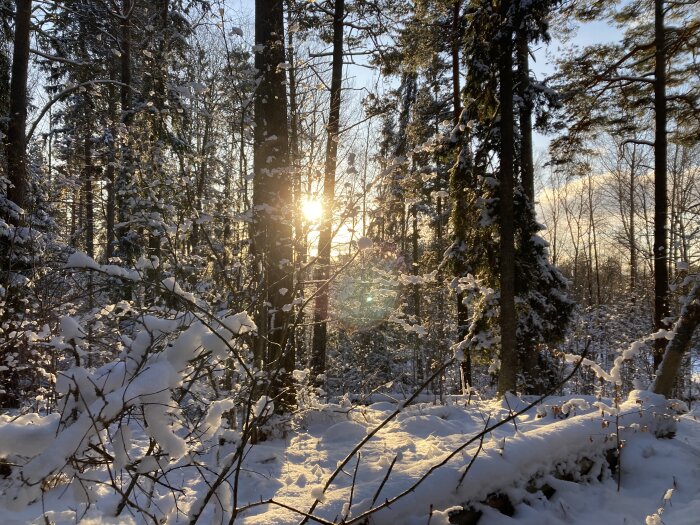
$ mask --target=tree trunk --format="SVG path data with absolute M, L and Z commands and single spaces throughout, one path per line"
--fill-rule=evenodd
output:
M 667 397 L 671 397 L 674 385 L 684 356 L 688 351 L 694 334 L 700 322 L 700 283 L 696 283 L 688 296 L 675 328 L 673 338 L 667 342 L 664 338 L 656 340 L 664 343 L 665 351 L 662 361 L 657 369 L 657 376 L 652 386 L 652 390 Z
M 131 157 L 129 127 L 132 120 L 131 66 L 131 18 L 133 6 L 133 0 L 122 0 L 122 5 L 120 17 L 120 28 L 121 32 L 120 39 L 121 54 L 120 65 L 120 77 L 121 85 L 120 92 L 121 114 L 120 119 L 126 133 L 122 138 L 121 159 L 121 166 L 117 177 L 115 194 L 116 199 L 117 217 L 119 224 L 115 232 L 119 248 L 120 256 L 124 258 L 127 263 L 132 263 L 134 258 L 134 248 L 130 236 L 130 228 L 127 224 L 129 217 L 128 205 L 131 181 Z M 127 286 L 126 296 L 131 295 Z
M 655 175 L 654 255 L 654 286 L 655 294 L 654 325 L 657 330 L 668 327 L 664 319 L 669 315 L 668 296 L 668 258 L 667 225 L 668 206 L 667 195 L 667 133 L 666 82 L 666 50 L 664 16 L 664 0 L 655 0 L 655 71 L 654 94 L 655 120 L 655 159 L 654 163 Z M 664 340 L 656 340 L 653 358 L 655 370 L 659 367 L 664 355 Z
M 459 279 L 466 276 L 471 270 L 468 258 L 466 241 L 468 227 L 468 196 L 467 191 L 470 185 L 474 168 L 470 146 L 470 135 L 465 131 L 457 162 L 450 172 L 449 192 L 452 203 L 451 219 L 453 232 L 451 252 L 454 276 Z M 467 293 L 459 290 L 456 294 L 457 306 L 457 344 L 465 340 L 469 331 L 469 315 L 468 308 L 464 301 Z M 471 354 L 469 350 L 465 348 L 464 359 L 460 364 L 460 380 L 462 393 L 467 394 L 472 383 L 472 371 Z
M 325 373 L 326 361 L 327 329 L 327 321 L 329 304 L 328 289 L 328 283 L 331 252 L 337 152 L 342 83 L 343 35 L 344 0 L 336 0 L 333 24 L 333 55 L 329 117 L 327 127 L 328 136 L 325 161 L 323 220 L 318 243 L 318 279 L 321 283 L 315 302 L 313 340 L 312 346 L 311 367 L 314 378 Z
M 252 249 L 260 272 L 257 320 L 259 331 L 254 350 L 257 364 L 264 366 L 271 379 L 268 395 L 277 399 L 276 408 L 280 412 L 290 410 L 295 401 L 291 374 L 295 366 L 294 351 L 286 344 L 289 313 L 282 308 L 293 300 L 292 236 L 291 217 L 287 216 L 291 202 L 291 176 L 289 168 L 289 154 L 286 82 L 284 69 L 278 66 L 285 62 L 284 19 L 283 0 L 255 0 L 255 44 L 261 50 L 255 54 L 255 66 L 258 72 L 259 81 L 254 100 L 254 203 L 255 215 L 252 227 Z
M 517 32 L 518 91 L 519 96 L 521 100 L 519 113 L 521 141 L 521 181 L 524 193 L 534 210 L 534 172 L 532 130 L 532 103 L 530 93 L 529 60 L 529 48 L 526 30 L 522 27 Z
M 108 261 L 114 254 L 115 242 L 116 238 L 115 233 L 115 219 L 116 215 L 115 204 L 115 169 L 116 155 L 114 139 L 116 134 L 115 124 L 116 122 L 116 92 L 114 84 L 108 85 L 108 115 L 110 128 L 109 131 L 110 139 L 107 145 L 106 166 L 106 196 L 105 217 L 106 239 L 104 258 Z M 116 76 L 113 66 L 110 66 L 110 73 L 111 79 Z
M 466 197 L 465 192 L 469 184 L 469 172 L 472 167 L 469 134 L 465 134 L 463 147 L 459 154 L 458 162 L 450 178 L 450 190 L 453 203 L 454 249 L 458 251 L 455 261 L 455 277 L 465 277 L 469 271 L 466 256 Z M 452 81 L 453 115 L 453 125 L 457 127 L 462 112 L 461 101 L 460 72 L 460 52 L 462 31 L 461 16 L 461 0 L 456 0 L 453 5 L 452 18 L 451 51 Z M 456 295 L 457 303 L 457 337 L 458 343 L 464 340 L 467 336 L 469 328 L 469 315 L 468 308 L 464 301 L 466 294 L 459 291 Z M 471 355 L 467 348 L 464 353 L 465 357 L 460 364 L 460 377 L 462 393 L 467 393 L 472 383 L 472 370 Z M 438 239 L 442 238 L 442 201 L 438 196 Z
M 294 290 L 298 297 L 304 298 L 304 287 L 305 273 L 303 269 L 306 263 L 307 249 L 307 242 L 302 208 L 303 204 L 303 197 L 301 175 L 298 123 L 296 64 L 293 32 L 289 31 L 287 39 L 289 70 L 290 142 L 290 165 L 292 169 L 292 184 L 294 223 L 294 262 L 297 273 Z M 296 320 L 297 326 L 290 335 L 292 345 L 297 356 L 302 356 L 305 336 L 304 317 L 304 311 L 299 311 Z M 288 19 L 288 26 L 292 26 L 292 21 Z
M 414 203 L 412 209 L 412 270 L 413 275 L 419 275 L 419 240 L 418 217 L 418 205 Z M 416 354 L 415 367 L 417 384 L 421 384 L 424 380 L 424 363 L 421 339 L 415 334 Z M 421 315 L 421 286 L 418 284 L 413 284 L 413 313 L 416 323 L 420 323 Z
M 7 166 L 10 185 L 7 192 L 8 199 L 22 209 L 26 204 L 26 189 L 28 182 L 26 151 L 26 138 L 25 133 L 27 114 L 27 88 L 31 11 L 31 0 L 16 0 L 15 32 L 10 93 L 10 116 L 7 137 Z M 13 214 L 9 215 L 10 222 L 19 223 Z
M 501 6 L 501 18 L 502 22 L 499 62 L 500 90 L 499 94 L 500 112 L 500 200 L 499 204 L 500 218 L 500 297 L 501 363 L 498 379 L 498 393 L 501 397 L 507 392 L 515 392 L 518 363 L 516 344 L 516 336 L 517 322 L 515 306 L 515 256 L 514 233 L 514 178 L 513 159 L 514 155 L 513 108 L 513 49 L 512 28 L 509 21 L 512 1 L 502 1 Z
M 634 299 L 636 295 L 637 279 L 637 254 L 636 239 L 635 216 L 636 212 L 635 197 L 635 184 L 636 162 L 636 146 L 633 146 L 632 155 L 632 159 L 630 165 L 629 194 L 630 202 L 629 234 L 630 238 L 630 289 Z
M 594 213 L 593 186 L 592 174 L 588 173 L 588 198 L 589 220 L 590 226 L 589 231 L 592 242 L 589 248 L 589 254 L 592 258 L 592 265 L 594 266 L 596 290 L 596 304 L 601 305 L 601 293 L 600 270 L 597 240 L 597 236 Z
M 94 168 L 92 160 L 91 141 L 91 134 L 89 129 L 85 131 L 84 145 L 83 196 L 84 227 L 85 243 L 85 252 L 91 258 L 95 259 L 94 238 L 94 189 L 93 184 Z
M 517 82 L 520 101 L 519 105 L 520 157 L 520 183 L 527 200 L 527 205 L 530 209 L 529 213 L 535 218 L 536 214 L 534 206 L 534 172 L 532 130 L 532 104 L 530 94 L 529 47 L 525 24 L 522 20 L 516 31 Z M 536 385 L 541 384 L 537 375 L 538 353 L 537 349 L 531 341 L 522 341 L 518 347 L 519 365 L 524 377 L 525 391 L 531 394 L 540 393 Z M 526 230 L 520 240 L 524 245 L 531 244 L 531 231 Z
M 0 115 L 10 115 L 10 104 L 11 60 L 10 51 L 7 45 L 11 39 L 9 24 L 0 24 Z M 4 119 L 0 119 L 0 133 L 6 138 L 8 131 L 8 120 Z M 4 159 L 7 144 L 4 140 L 0 140 L 0 158 Z
M 452 85 L 453 107 L 453 122 L 457 126 L 462 109 L 461 104 L 460 75 L 459 71 L 460 65 L 460 56 L 459 52 L 461 41 L 461 0 L 455 0 L 453 7 L 451 46 Z
M 290 130 L 290 164 L 293 170 L 293 202 L 294 218 L 295 262 L 298 264 L 303 264 L 306 254 L 306 239 L 301 238 L 304 237 L 302 219 L 303 217 L 302 204 L 301 170 L 299 164 L 300 157 L 299 146 L 296 68 L 294 46 L 293 33 L 289 31 L 287 43 L 288 44 L 289 80 Z

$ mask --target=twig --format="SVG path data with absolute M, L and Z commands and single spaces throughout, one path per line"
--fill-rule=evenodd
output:
M 446 464 L 459 453 L 477 440 L 482 440 L 485 435 L 502 426 L 531 409 L 547 397 L 551 396 L 577 372 L 584 360 L 586 354 L 590 345 L 590 340 L 589 340 L 579 360 L 576 364 L 571 372 L 561 381 L 534 401 L 515 413 L 489 427 L 484 428 L 478 435 L 473 437 L 450 453 L 441 461 L 433 466 L 412 485 L 394 497 L 387 499 L 381 504 L 374 508 L 368 510 L 347 522 L 347 525 L 363 520 L 380 510 L 390 505 L 414 491 L 436 470 L 440 468 Z
M 461 486 L 467 474 L 470 470 L 473 464 L 479 455 L 483 447 L 484 437 L 485 439 L 486 434 L 482 433 L 479 440 L 479 445 L 475 454 L 471 457 L 470 461 L 461 476 L 457 485 L 457 490 Z M 490 420 L 490 415 L 486 422 L 487 427 Z
M 403 408 L 411 404 L 418 396 L 420 392 L 424 389 L 448 367 L 457 361 L 453 358 L 444 363 L 415 391 L 412 396 L 387 417 L 361 440 L 336 468 L 327 480 L 323 488 L 322 494 L 324 493 L 344 467 L 357 452 L 373 437 L 383 428 L 396 417 L 400 414 Z M 311 515 L 320 501 L 316 499 L 307 513 Z M 307 524 L 308 516 L 299 524 L 302 525 Z
M 356 482 L 356 478 L 361 458 L 361 453 L 358 452 L 356 465 L 353 474 L 351 487 L 347 510 L 342 519 L 342 523 L 346 521 L 350 513 L 350 510 L 352 506 L 355 486 Z
M 388 469 L 373 498 L 370 507 L 372 507 L 376 502 L 381 491 L 388 479 L 397 460 L 398 456 L 395 455 Z

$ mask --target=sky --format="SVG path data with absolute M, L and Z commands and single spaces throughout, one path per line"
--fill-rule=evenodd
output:
M 573 45 L 583 47 L 594 44 L 608 43 L 619 41 L 622 35 L 618 29 L 604 22 L 590 22 L 580 26 L 574 35 L 570 37 L 569 41 L 565 42 L 555 36 L 549 44 L 542 44 L 533 49 L 534 60 L 531 60 L 530 66 L 535 77 L 540 81 L 555 73 L 555 65 L 557 58 Z M 533 144 L 536 156 L 547 151 L 551 137 L 535 132 L 533 138 Z

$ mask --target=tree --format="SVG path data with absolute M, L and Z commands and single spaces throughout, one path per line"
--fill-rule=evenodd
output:
M 666 69 L 667 58 L 664 0 L 654 0 L 654 45 L 655 49 L 654 72 L 654 103 L 655 125 L 654 154 L 655 189 L 654 240 L 654 321 L 656 330 L 668 328 L 667 318 L 669 314 L 668 251 L 668 237 L 667 233 L 668 211 L 667 153 L 668 149 L 667 130 Z M 664 345 L 661 339 L 657 341 L 653 355 L 655 370 L 659 367 L 663 358 Z
M 284 34 L 283 0 L 255 0 L 255 40 L 256 46 L 255 65 L 259 75 L 258 86 L 254 96 L 254 196 L 255 217 L 252 227 L 252 250 L 260 270 L 257 323 L 259 332 L 256 341 L 256 363 L 272 375 L 271 397 L 279 399 L 278 405 L 281 410 L 290 409 L 294 399 L 291 376 L 295 363 L 293 351 L 287 344 L 289 314 L 284 305 L 293 302 L 289 295 L 294 289 L 292 267 L 292 235 L 291 222 L 287 216 L 291 194 L 291 176 L 289 157 L 286 84 L 284 64 L 286 60 Z
M 27 85 L 29 58 L 30 36 L 30 28 L 32 4 L 31 0 L 17 0 L 16 5 L 14 43 L 10 92 L 9 122 L 7 134 L 6 156 L 7 160 L 7 172 L 10 185 L 7 190 L 7 198 L 11 201 L 21 210 L 25 205 L 28 180 L 26 153 L 26 140 L 25 136 L 28 100 L 27 95 Z M 9 213 L 9 219 L 17 225 L 19 219 L 20 210 L 14 210 Z
M 548 40 L 548 19 L 550 11 L 558 3 L 542 1 L 525 6 L 508 3 L 501 4 L 496 17 L 489 3 L 474 3 L 468 10 L 466 43 L 467 71 L 466 91 L 468 103 L 465 108 L 470 147 L 474 149 L 473 175 L 467 180 L 466 205 L 457 203 L 462 209 L 470 230 L 466 247 L 470 269 L 482 291 L 473 304 L 469 340 L 459 345 L 475 353 L 498 348 L 500 355 L 499 394 L 515 390 L 520 371 L 524 388 L 535 388 L 533 378 L 547 376 L 537 365 L 547 366 L 546 360 L 540 363 L 540 348 L 555 343 L 564 333 L 573 305 L 566 297 L 566 283 L 561 275 L 548 261 L 546 245 L 537 234 L 540 228 L 535 218 L 534 204 L 527 196 L 534 191 L 532 180 L 531 115 L 537 109 L 539 127 L 545 126 L 552 102 L 552 93 L 530 81 L 530 71 L 522 55 L 530 41 Z M 513 76 L 514 55 L 520 54 L 518 77 Z M 514 115 L 516 106 L 521 117 L 516 127 Z M 495 170 L 489 166 L 495 156 L 499 159 Z M 519 51 L 515 46 L 520 31 Z M 492 241 L 498 238 L 498 248 Z
M 311 357 L 311 368 L 317 383 L 323 383 L 317 379 L 319 375 L 325 373 L 328 310 L 329 296 L 328 292 L 333 234 L 333 217 L 335 198 L 335 187 L 337 155 L 339 136 L 343 63 L 343 42 L 345 7 L 344 0 L 335 0 L 333 19 L 333 41 L 329 115 L 327 123 L 327 140 L 325 160 L 323 194 L 323 216 L 318 244 L 317 277 L 321 282 L 315 302 L 313 341 Z
M 663 344 L 665 351 L 662 361 L 657 369 L 657 376 L 652 386 L 652 390 L 667 397 L 671 397 L 680 368 L 683 356 L 687 353 L 697 328 L 700 324 L 700 282 L 696 281 L 692 285 L 690 291 L 683 299 L 680 315 L 674 327 L 671 340 Z M 661 342 L 666 338 L 660 337 Z
M 634 96 L 636 107 L 654 111 L 654 141 L 640 141 L 629 135 L 625 140 L 654 147 L 654 153 L 654 303 L 654 322 L 657 329 L 666 329 L 669 312 L 669 294 L 668 271 L 669 261 L 668 236 L 668 186 L 667 177 L 669 108 L 673 119 L 679 122 L 698 121 L 697 93 L 690 86 L 697 73 L 691 57 L 697 53 L 698 40 L 694 37 L 700 24 L 694 1 L 679 3 L 656 0 L 636 0 L 624 3 L 614 2 L 604 4 L 597 2 L 572 5 L 571 9 L 585 19 L 606 18 L 626 28 L 624 40 L 620 44 L 588 46 L 582 54 L 562 62 L 561 71 L 569 86 L 565 97 L 567 112 L 576 116 L 570 118 L 568 134 L 554 142 L 555 156 L 561 161 L 567 161 L 586 135 L 594 132 L 603 126 L 616 125 L 622 134 L 635 135 L 628 122 L 615 122 L 610 103 L 618 99 L 615 92 L 627 91 L 627 96 Z M 663 344 L 657 341 L 653 355 L 654 364 L 657 368 L 663 357 Z M 630 20 L 640 20 L 645 13 L 653 23 L 626 25 Z M 669 31 L 667 20 L 679 21 L 679 26 Z M 674 87 L 679 85 L 672 94 L 666 92 L 670 81 Z
M 500 359 L 501 363 L 498 379 L 498 392 L 501 396 L 509 392 L 515 392 L 518 367 L 518 359 L 516 345 L 517 320 L 515 306 L 515 261 L 514 196 L 513 73 L 513 31 L 512 18 L 514 14 L 514 2 L 501 0 L 500 15 L 501 22 L 499 48 L 499 99 L 500 109 L 499 132 L 499 172 L 500 268 Z

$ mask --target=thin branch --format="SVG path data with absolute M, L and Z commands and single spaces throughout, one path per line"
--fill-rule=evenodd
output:
M 416 490 L 433 472 L 446 464 L 459 453 L 477 440 L 482 440 L 483 436 L 506 424 L 530 410 L 541 402 L 546 398 L 552 395 L 576 373 L 584 361 L 590 345 L 590 339 L 589 339 L 583 352 L 578 361 L 571 372 L 561 381 L 535 400 L 523 408 L 491 426 L 487 426 L 478 434 L 457 448 L 449 454 L 441 461 L 433 466 L 411 486 L 392 498 L 386 500 L 381 504 L 374 508 L 368 510 L 347 522 L 347 525 L 364 520 L 381 509 L 387 507 Z M 470 468 L 473 461 L 467 466 Z
M 43 58 L 53 61 L 60 62 L 76 66 L 87 66 L 91 64 L 74 60 L 64 57 L 49 54 L 33 48 L 30 48 L 30 52 Z
M 26 139 L 29 142 L 41 120 L 53 105 L 72 93 L 88 86 L 103 84 L 112 84 L 132 89 L 138 93 L 137 89 L 115 80 L 109 79 L 97 79 L 67 87 L 49 100 L 39 113 L 37 117 L 32 124 L 27 134 Z
M 419 393 L 423 390 L 443 372 L 448 367 L 456 362 L 455 357 L 444 362 L 408 399 L 364 437 L 337 466 L 335 470 L 329 477 L 323 487 L 323 494 L 327 490 L 337 476 L 356 453 L 385 426 L 400 414 L 405 407 L 409 405 L 418 397 Z M 307 513 L 311 515 L 321 500 L 316 499 Z M 308 517 L 299 524 L 303 525 L 307 523 Z M 357 520 L 354 518 L 351 522 Z
M 370 507 L 372 507 L 376 502 L 382 490 L 388 479 L 399 456 L 395 455 L 388 469 L 373 498 Z

